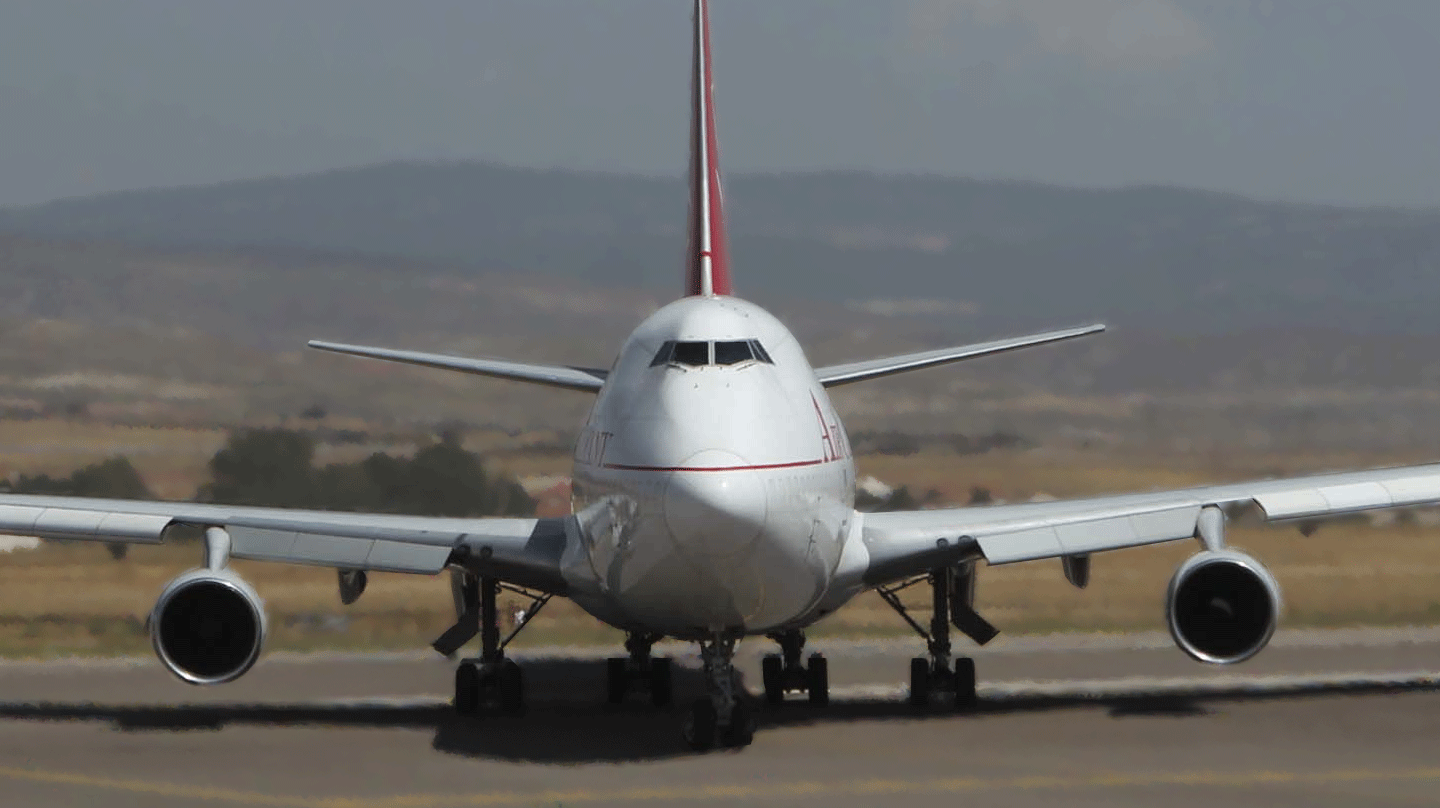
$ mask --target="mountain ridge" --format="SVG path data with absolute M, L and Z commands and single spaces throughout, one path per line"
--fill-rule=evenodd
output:
M 1186 333 L 1223 332 L 1275 326 L 1337 327 L 1358 332 L 1436 332 L 1431 303 L 1440 296 L 1440 210 L 1397 208 L 1359 208 L 1253 200 L 1222 192 L 1151 186 L 1105 189 L 1066 188 L 1027 182 L 853 172 L 732 175 L 727 193 L 738 294 L 762 300 L 797 299 L 839 304 L 894 299 L 961 301 L 965 307 L 939 307 L 979 330 L 1011 330 L 1101 319 Z M 680 178 L 464 163 L 396 162 L 304 175 L 108 194 L 0 210 L 0 233 L 43 239 L 115 241 L 162 249 L 263 251 L 442 266 L 458 273 L 509 273 L 561 281 L 576 279 L 679 295 L 685 197 Z

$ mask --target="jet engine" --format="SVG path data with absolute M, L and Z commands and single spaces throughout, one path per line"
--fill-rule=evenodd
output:
M 262 601 L 248 584 L 228 569 L 196 569 L 183 574 L 168 584 L 157 601 L 149 619 L 149 627 L 153 646 L 162 663 L 177 677 L 190 684 L 209 685 L 231 682 L 247 672 L 257 660 L 266 634 L 266 621 Z
M 1249 659 L 1265 647 L 1273 636 L 1281 606 L 1279 586 L 1268 570 L 1252 557 L 1231 549 L 1199 552 L 1183 563 L 1171 579 L 1167 596 L 1167 623 L 1174 641 L 1186 653 L 1198 661 L 1216 664 L 1233 664 Z

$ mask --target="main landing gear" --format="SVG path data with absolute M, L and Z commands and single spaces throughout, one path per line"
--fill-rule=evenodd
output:
M 701 654 L 708 695 L 693 702 L 683 732 L 686 741 L 695 751 L 707 751 L 718 745 L 729 747 L 745 747 L 753 741 L 755 722 L 733 665 L 733 657 L 736 641 L 730 637 L 719 636 L 701 643 Z
M 505 657 L 504 649 L 523 627 L 550 599 L 549 594 L 536 594 L 520 588 L 501 583 L 495 578 L 456 572 L 451 579 L 459 619 L 432 646 L 446 656 L 453 655 L 478 632 L 481 639 L 480 657 L 461 660 L 455 678 L 454 707 L 457 713 L 466 716 L 491 713 L 518 715 L 525 711 L 523 673 L 517 663 Z M 501 640 L 498 623 L 497 594 L 503 588 L 531 600 L 525 611 L 527 620 L 516 625 L 509 635 Z
M 915 657 L 911 662 L 909 702 L 918 709 L 928 709 L 936 702 L 949 702 L 957 710 L 972 709 L 977 701 L 974 659 L 963 657 L 954 659 L 952 668 L 950 629 L 952 625 L 980 645 L 988 644 L 999 632 L 974 611 L 975 570 L 973 564 L 935 569 L 926 577 L 913 579 L 895 586 L 878 588 L 878 593 L 927 643 L 928 657 Z M 928 582 L 932 587 L 933 612 L 929 632 L 912 618 L 898 597 L 898 592 L 922 582 Z
M 668 707 L 673 701 L 672 666 L 670 658 L 655 658 L 651 656 L 652 645 L 662 637 L 656 634 L 632 633 L 627 635 L 625 646 L 629 656 L 607 659 L 607 695 L 609 704 L 621 704 L 632 689 L 648 691 L 651 702 L 658 707 Z
M 801 662 L 805 639 L 803 632 L 798 629 L 767 635 L 780 645 L 782 654 L 778 655 L 767 655 L 762 661 L 763 680 L 766 702 L 774 707 L 782 704 L 787 692 L 806 692 L 810 705 L 823 706 L 829 703 L 828 662 L 821 654 L 815 653 L 811 655 L 807 666 Z

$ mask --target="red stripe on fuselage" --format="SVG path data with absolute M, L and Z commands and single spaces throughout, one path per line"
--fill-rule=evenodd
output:
M 602 467 L 609 470 L 667 472 L 721 472 L 767 470 L 807 467 L 823 465 L 830 461 L 817 459 L 811 460 L 785 463 L 716 467 L 658 466 L 619 464 L 607 463 Z

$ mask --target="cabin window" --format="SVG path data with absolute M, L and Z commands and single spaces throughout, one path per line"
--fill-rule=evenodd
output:
M 715 343 L 714 354 L 714 362 L 718 365 L 734 365 L 755 359 L 750 341 L 721 341 Z
M 669 361 L 688 366 L 702 366 L 710 364 L 710 343 L 699 341 L 681 341 L 675 343 Z

